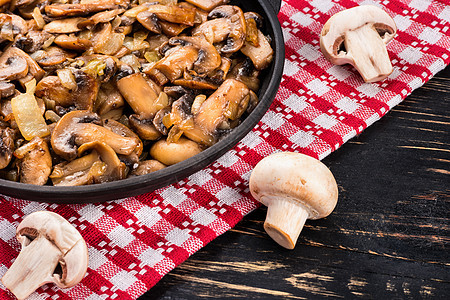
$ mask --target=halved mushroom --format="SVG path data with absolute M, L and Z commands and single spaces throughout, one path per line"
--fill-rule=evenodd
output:
M 28 28 L 26 21 L 17 15 L 0 13 L 0 43 L 4 41 L 14 41 L 14 38 L 19 34 L 24 34 L 27 32 Z
M 397 28 L 395 22 L 387 13 L 377 6 L 369 5 L 362 5 L 345 10 L 334 15 L 328 20 L 321 31 L 320 44 L 321 50 L 325 57 L 329 59 L 333 64 L 341 65 L 349 63 L 355 67 L 361 75 L 365 82 L 374 82 L 382 80 L 392 73 L 393 69 L 386 47 L 387 43 L 392 40 L 396 33 Z
M 62 34 L 72 33 L 81 31 L 83 29 L 78 26 L 78 25 L 83 22 L 87 20 L 86 19 L 81 17 L 76 17 L 78 18 L 67 18 L 65 19 L 55 20 L 49 23 L 44 26 L 43 30 L 49 33 Z
M 100 117 L 96 114 L 92 112 L 84 110 L 77 110 L 65 114 L 57 123 L 51 136 L 51 144 L 55 153 L 67 160 L 72 160 L 77 157 L 77 147 L 83 144 L 94 141 L 104 142 L 114 149 L 115 152 L 119 154 L 129 155 L 135 150 L 139 143 L 138 139 L 130 137 L 123 137 L 102 126 Z
M 247 56 L 251 59 L 255 67 L 259 70 L 261 70 L 265 68 L 272 62 L 273 58 L 273 50 L 269 42 L 262 32 L 258 29 L 258 46 L 254 46 L 254 44 L 250 41 L 246 41 L 244 45 L 241 49 L 242 53 Z
M 169 45 L 195 46 L 198 50 L 198 57 L 194 64 L 194 70 L 199 74 L 206 74 L 214 70 L 220 66 L 221 62 L 221 56 L 213 45 L 202 38 L 198 37 L 183 37 L 174 37 L 169 40 Z
M 191 140 L 182 137 L 176 142 L 169 143 L 165 140 L 160 140 L 151 146 L 150 151 L 150 155 L 157 160 L 162 163 L 166 165 L 172 165 L 187 159 L 195 155 L 200 153 L 202 150 L 201 146 L 197 143 Z
M 110 130 L 115 133 L 124 137 L 128 137 L 135 138 L 138 142 L 138 143 L 135 149 L 131 155 L 136 154 L 134 155 L 138 157 L 142 154 L 143 148 L 143 144 L 139 137 L 137 133 L 130 129 L 130 128 L 119 122 L 111 119 L 103 119 L 103 127 L 104 127 Z
M 60 34 L 62 35 L 58 35 L 53 42 L 62 48 L 70 50 L 80 51 L 84 51 L 88 49 L 92 46 L 92 42 L 90 40 L 77 37 L 73 35 L 68 35 Z
M 126 0 L 94 0 L 82 3 L 70 4 L 54 4 L 45 6 L 45 11 L 48 16 L 53 17 L 57 17 L 80 16 L 85 15 L 106 10 L 109 10 L 127 7 L 128 3 Z
M 190 3 L 206 11 L 210 11 L 216 7 L 220 5 L 226 4 L 230 1 L 228 0 L 186 0 L 186 2 Z
M 122 78 L 117 81 L 117 86 L 120 92 L 126 100 L 133 110 L 136 113 L 143 118 L 150 119 L 155 115 L 159 108 L 155 105 L 158 98 L 158 94 L 152 87 L 149 83 L 149 81 L 144 78 L 141 73 L 136 73 Z
M 239 119 L 246 110 L 251 98 L 255 96 L 245 84 L 239 81 L 232 79 L 227 79 L 200 107 L 198 111 L 194 116 L 194 129 L 188 130 L 184 130 L 184 135 L 194 141 L 207 145 L 212 145 L 218 140 L 217 131 L 222 127 L 229 127 L 229 120 L 233 121 Z
M 8 127 L 2 127 L 4 126 L 0 127 L 0 169 L 2 169 L 6 168 L 9 164 L 11 160 L 14 149 L 14 130 Z
M 233 53 L 239 51 L 244 44 L 246 36 L 246 23 L 243 11 L 237 6 L 227 5 L 223 5 L 217 7 L 210 12 L 208 16 L 211 19 L 223 18 L 219 21 L 214 20 L 206 22 L 199 26 L 193 33 L 195 35 L 204 35 L 208 41 L 219 42 L 226 39 L 226 44 L 221 49 L 221 53 Z
M 180 35 L 186 28 L 190 28 L 189 27 L 188 25 L 180 24 L 173 23 L 165 21 L 159 21 L 159 25 L 161 26 L 161 29 L 164 34 L 169 37 L 174 37 Z
M 130 175 L 135 176 L 143 175 L 147 174 L 166 168 L 166 165 L 165 165 L 157 160 L 144 160 L 146 161 L 141 161 L 139 162 L 137 167 L 130 173 Z
M 48 176 L 50 175 L 52 167 L 52 160 L 48 145 L 41 137 L 34 137 L 32 140 L 14 151 L 14 156 L 19 159 L 18 165 L 20 182 L 37 185 L 44 185 L 48 180 Z

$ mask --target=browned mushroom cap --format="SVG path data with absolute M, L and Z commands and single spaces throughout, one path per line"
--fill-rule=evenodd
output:
M 136 18 L 138 22 L 142 24 L 145 28 L 154 33 L 160 34 L 162 31 L 161 26 L 158 21 L 159 21 L 158 17 L 153 13 L 148 11 L 144 11 L 140 13 L 139 13 Z
M 29 53 L 33 53 L 41 49 L 44 44 L 54 37 L 53 35 L 45 31 L 30 30 L 26 35 L 27 36 L 21 36 L 17 38 L 14 44 L 14 46 Z
M 15 87 L 15 85 L 11 83 L 3 81 L 0 81 L 0 99 L 9 97 L 13 95 L 14 95 Z
M 226 5 L 222 5 L 217 7 L 210 12 L 208 16 L 210 19 L 223 18 L 227 19 L 229 24 L 230 29 L 226 37 L 226 44 L 221 48 L 221 52 L 226 53 L 233 53 L 238 51 L 244 44 L 246 36 L 246 24 L 244 15 L 242 10 L 237 6 Z
M 130 115 L 129 120 L 130 125 L 139 136 L 141 139 L 146 140 L 156 140 L 161 137 L 161 133 L 156 129 L 152 121 L 147 119 L 142 119 L 135 115 Z
M 3 127 L 0 127 L 0 169 L 2 169 L 6 168 L 9 164 L 11 160 L 14 149 L 14 132 L 11 128 L 5 127 L 1 126 Z
M 14 41 L 15 36 L 19 34 L 24 34 L 27 32 L 28 28 L 26 21 L 17 15 L 0 13 L 0 25 L 1 29 L 0 34 L 0 43 L 6 40 L 10 41 Z
M 206 11 L 210 11 L 216 7 L 220 5 L 226 4 L 230 1 L 228 0 L 185 0 L 188 2 Z
M 260 82 L 259 78 L 260 71 L 257 70 L 249 58 L 242 60 L 236 60 L 233 67 L 231 71 L 226 77 L 238 80 L 246 84 L 252 91 L 257 92 L 259 89 Z
M 113 181 L 123 179 L 126 177 L 126 167 L 124 163 L 120 161 L 115 151 L 107 144 L 104 142 L 94 141 L 92 142 L 86 143 L 80 146 L 78 150 L 79 155 L 86 151 L 91 150 L 95 150 L 99 155 L 101 160 L 105 165 L 105 169 L 100 176 L 94 176 L 94 183 L 100 183 Z
M 185 138 L 181 137 L 177 142 L 170 143 L 165 140 L 160 140 L 151 146 L 150 151 L 150 155 L 162 163 L 166 165 L 172 165 L 187 159 L 195 155 L 201 153 L 202 149 L 199 144 L 195 142 Z
M 37 84 L 35 94 L 39 97 L 44 97 L 52 100 L 56 102 L 56 104 L 65 107 L 72 106 L 72 105 L 81 110 L 93 110 L 94 102 L 97 97 L 99 86 L 98 81 L 94 78 L 81 70 L 74 69 L 72 72 L 75 80 L 76 88 L 73 90 L 63 85 L 63 84 L 58 76 L 47 76 L 44 78 Z
M 158 93 L 149 85 L 149 81 L 144 78 L 141 73 L 136 73 L 131 75 L 124 77 L 117 81 L 117 86 L 120 92 L 134 111 L 143 118 L 150 119 L 155 115 L 159 108 L 155 105 L 158 98 Z
M 165 165 L 160 162 L 156 160 L 144 160 L 146 161 L 141 161 L 139 162 L 137 167 L 130 173 L 130 175 L 135 176 L 143 175 L 147 174 L 166 168 L 166 165 Z
M 54 4 L 45 6 L 45 11 L 49 17 L 56 17 L 79 16 L 84 15 L 105 10 L 117 9 L 128 5 L 127 1 L 123 0 L 94 0 L 86 3 L 68 4 Z
M 99 114 L 103 118 L 107 114 L 115 110 L 122 110 L 125 102 L 122 96 L 116 87 L 112 83 L 108 82 L 103 84 L 102 84 L 100 88 L 96 99 L 94 105 L 94 111 Z
M 135 138 L 138 142 L 138 143 L 132 155 L 134 154 L 138 157 L 142 154 L 143 148 L 143 144 L 138 135 L 132 130 L 130 128 L 119 122 L 111 119 L 103 119 L 103 126 L 108 129 L 115 133 L 124 137 L 128 137 Z
M 258 46 L 254 46 L 252 42 L 246 41 L 244 45 L 241 49 L 241 52 L 247 56 L 251 59 L 255 67 L 259 70 L 261 70 L 265 68 L 272 62 L 273 58 L 273 50 L 269 42 L 262 32 L 258 29 Z
M 208 42 L 213 43 L 217 43 L 225 40 L 228 36 L 231 30 L 231 25 L 229 19 L 225 18 L 219 18 L 217 19 L 210 20 L 203 23 L 199 26 L 193 29 L 192 34 L 195 36 L 203 36 Z
M 198 111 L 194 116 L 194 120 L 195 128 L 190 130 L 184 130 L 184 135 L 196 142 L 208 145 L 211 145 L 215 143 L 217 138 L 216 133 L 219 128 L 229 126 L 228 120 L 237 120 L 246 110 L 252 96 L 251 92 L 245 84 L 239 81 L 232 79 L 227 79 L 207 100 L 203 102 Z
M 82 30 L 78 25 L 87 20 L 84 18 L 78 17 L 76 18 L 68 18 L 59 20 L 55 20 L 49 23 L 44 26 L 43 30 L 47 32 L 52 33 L 62 34 L 78 32 Z
M 171 81 L 181 78 L 185 70 L 189 70 L 193 68 L 195 62 L 198 58 L 198 48 L 193 46 L 185 46 L 183 47 L 176 47 L 171 49 L 166 52 L 166 56 L 162 59 L 155 63 L 150 70 L 145 70 L 146 73 L 156 80 L 161 84 L 165 82 L 161 82 L 159 78 L 158 73 L 162 73 L 165 77 Z
M 10 56 L 11 52 L 5 52 L 0 58 L 0 80 L 14 80 L 19 79 L 25 77 L 28 73 L 28 66 L 27 62 L 24 58 L 15 56 Z
M 169 45 L 177 45 L 188 46 L 192 45 L 198 49 L 198 57 L 194 64 L 194 69 L 197 73 L 201 74 L 205 74 L 210 72 L 214 70 L 220 66 L 221 62 L 221 56 L 213 45 L 202 38 L 198 37 L 189 37 L 183 36 L 181 37 L 174 37 L 169 40 Z
M 39 137 L 34 137 L 32 140 L 14 151 L 14 155 L 20 160 L 18 165 L 19 171 L 20 182 L 37 185 L 44 185 L 48 180 L 48 176 L 50 175 L 52 167 L 52 160 L 47 142 L 43 139 Z
M 62 48 L 70 50 L 80 51 L 84 51 L 88 49 L 92 46 L 92 42 L 90 40 L 77 37 L 73 35 L 67 36 L 69 35 L 60 34 L 62 35 L 58 35 L 53 42 Z
M 108 129 L 101 126 L 101 120 L 99 116 L 92 112 L 84 110 L 77 110 L 65 114 L 57 123 L 52 134 L 51 139 L 52 148 L 56 154 L 67 160 L 71 160 L 77 157 L 77 147 L 85 143 L 95 141 L 104 142 L 114 149 L 115 153 L 129 155 L 135 150 L 139 143 L 139 142 L 136 138 L 128 137 L 124 137 L 115 133 Z
M 33 56 L 38 64 L 43 68 L 47 70 L 52 70 L 56 68 L 70 58 L 73 58 L 77 55 L 74 53 L 72 53 L 55 46 L 51 46 L 45 50 L 39 50 L 39 55 Z

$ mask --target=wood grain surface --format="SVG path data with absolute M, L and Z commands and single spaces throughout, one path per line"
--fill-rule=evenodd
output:
M 195 299 L 204 298 L 227 299 L 315 299 L 327 297 L 337 298 L 392 299 L 450 299 L 450 246 L 449 227 L 450 193 L 450 67 L 447 67 L 380 120 L 322 161 L 331 169 L 338 183 L 340 192 L 338 204 L 334 212 L 325 219 L 307 222 L 294 250 L 285 250 L 273 242 L 265 233 L 263 227 L 266 209 L 261 208 L 248 215 L 233 229 L 213 241 L 167 275 L 140 299 Z

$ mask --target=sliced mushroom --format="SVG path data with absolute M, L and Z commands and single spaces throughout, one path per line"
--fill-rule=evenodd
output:
M 114 9 L 112 10 L 108 10 L 99 12 L 93 15 L 84 21 L 80 22 L 78 25 L 79 28 L 92 27 L 100 23 L 104 23 L 112 21 L 114 18 L 121 14 L 126 10 L 123 9 Z
M 240 81 L 246 84 L 252 91 L 257 92 L 259 89 L 260 83 L 259 76 L 260 72 L 254 66 L 251 60 L 248 58 L 240 61 L 236 61 L 231 71 L 227 76 L 227 78 L 235 79 Z
M 80 16 L 85 15 L 106 10 L 110 10 L 114 9 L 123 8 L 127 6 L 128 2 L 124 0 L 94 0 L 87 2 L 83 3 L 71 4 L 54 4 L 45 6 L 45 11 L 48 16 L 53 17 L 57 17 Z
M 216 7 L 220 5 L 226 4 L 230 1 L 228 0 L 186 0 L 187 2 L 192 4 L 206 11 L 210 11 Z
M 196 27 L 192 32 L 194 36 L 203 36 L 208 42 L 213 43 L 217 43 L 225 40 L 228 36 L 231 30 L 231 24 L 228 18 L 219 18 L 217 19 L 209 20 Z
M 166 165 L 172 165 L 180 162 L 200 153 L 202 150 L 201 146 L 195 142 L 185 138 L 181 137 L 177 142 L 170 143 L 165 140 L 160 140 L 151 146 L 150 151 L 150 155 L 157 160 L 162 163 Z
M 155 127 L 152 121 L 147 119 L 140 119 L 139 116 L 133 115 L 132 114 L 129 118 L 130 125 L 142 140 L 156 140 L 161 137 L 161 133 Z
M 202 24 L 203 28 L 194 33 L 194 35 L 198 35 L 205 31 L 205 36 L 210 36 L 210 32 L 216 30 L 220 26 L 229 29 L 225 36 L 225 32 L 219 29 L 216 36 L 214 33 L 214 39 L 216 42 L 224 40 L 226 37 L 226 44 L 221 49 L 221 53 L 233 53 L 238 51 L 244 44 L 246 36 L 246 24 L 244 14 L 238 6 L 227 5 L 223 5 L 217 7 L 210 12 L 208 16 L 211 19 L 222 18 L 228 22 L 228 26 L 225 26 L 225 22 L 222 22 L 218 25 L 216 21 L 211 24 L 206 23 Z M 209 24 L 213 26 L 213 28 L 208 28 Z
M 138 134 L 136 133 L 128 127 L 121 123 L 117 121 L 110 119 L 104 119 L 103 122 L 103 126 L 108 129 L 115 133 L 124 137 L 128 137 L 135 138 L 138 142 L 138 143 L 132 155 L 134 154 L 137 158 L 142 154 L 143 148 L 143 144 L 141 140 L 139 138 Z
M 44 31 L 31 30 L 25 35 L 27 36 L 22 36 L 17 38 L 14 44 L 14 46 L 26 52 L 31 53 L 35 52 L 41 49 L 49 40 L 54 38 L 54 36 L 48 32 Z
M 98 176 L 94 176 L 94 183 L 100 183 L 114 181 L 126 178 L 126 168 L 125 164 L 120 161 L 115 151 L 107 144 L 105 142 L 93 141 L 94 142 L 85 143 L 79 147 L 78 151 L 79 155 L 88 150 L 95 150 L 99 154 L 101 161 L 105 164 L 104 168 L 104 172 Z
M 48 176 L 50 175 L 52 167 L 52 160 L 48 145 L 41 137 L 35 137 L 29 142 L 14 151 L 14 156 L 19 159 L 18 165 L 20 182 L 37 185 L 44 185 L 48 180 Z
M 101 85 L 96 99 L 94 105 L 94 111 L 102 117 L 111 111 L 123 108 L 125 102 L 122 96 L 118 90 L 113 84 L 108 82 Z
M 124 77 L 117 81 L 117 86 L 120 92 L 126 100 L 133 110 L 136 113 L 143 118 L 147 119 L 151 119 L 155 115 L 158 110 L 157 106 L 155 105 L 158 98 L 158 93 L 149 85 L 148 81 L 143 77 L 141 73 L 136 73 L 131 75 Z
M 258 40 L 259 46 L 255 47 L 252 42 L 246 41 L 244 45 L 241 49 L 241 52 L 247 56 L 251 59 L 255 67 L 259 70 L 261 70 L 265 68 L 272 62 L 273 58 L 273 50 L 269 42 L 262 32 L 258 29 Z
M 37 81 L 41 80 L 42 78 L 45 74 L 45 72 L 39 65 L 35 60 L 26 53 L 20 49 L 15 47 L 10 47 L 6 52 L 10 52 L 11 54 L 12 55 L 19 56 L 23 58 L 27 61 L 28 65 L 28 74 L 25 78 L 19 79 L 20 83 L 24 86 L 26 82 L 30 81 L 33 77 Z
M 21 251 L 10 268 L 2 278 L 3 285 L 7 288 L 19 299 L 24 299 L 41 286 L 47 283 L 54 283 L 61 288 L 68 288 L 73 286 L 82 280 L 86 272 L 88 265 L 88 252 L 86 244 L 79 232 L 66 220 L 58 214 L 46 211 L 39 211 L 30 214 L 24 218 L 17 228 L 16 232 L 16 236 L 22 247 Z
M 19 79 L 25 77 L 28 73 L 28 65 L 26 60 L 22 57 L 10 56 L 3 54 L 0 58 L 0 80 L 14 80 Z
M 84 18 L 78 17 L 76 18 L 68 18 L 59 20 L 55 20 L 49 23 L 44 26 L 43 30 L 49 33 L 62 34 L 72 33 L 81 31 L 82 30 L 78 25 L 87 20 Z
M 161 26 L 158 21 L 159 21 L 157 15 L 151 12 L 147 11 L 142 11 L 144 12 L 139 13 L 136 18 L 138 22 L 142 24 L 145 28 L 154 33 L 160 34 L 162 31 Z
M 2 169 L 6 168 L 9 164 L 11 160 L 14 149 L 14 130 L 8 127 L 0 127 L 0 169 Z
M 161 27 L 162 32 L 166 35 L 170 37 L 174 37 L 180 35 L 185 29 L 189 27 L 188 25 L 180 24 L 173 23 L 165 21 L 159 21 L 159 24 Z
M 321 50 L 325 57 L 329 59 L 333 64 L 341 65 L 349 63 L 355 67 L 361 75 L 365 82 L 375 82 L 385 79 L 393 70 L 391 62 L 385 45 L 394 38 L 397 30 L 395 22 L 387 13 L 377 6 L 369 5 L 362 5 L 345 10 L 334 15 L 328 20 L 321 31 L 320 44 Z
M 80 51 L 84 51 L 88 49 L 92 46 L 92 42 L 90 40 L 86 39 L 79 38 L 73 35 L 68 35 L 60 34 L 62 35 L 58 35 L 53 42 L 62 48 L 70 50 Z
M 75 58 L 76 54 L 67 51 L 55 46 L 51 46 L 45 50 L 39 50 L 39 55 L 34 56 L 37 63 L 43 68 L 47 70 L 51 70 L 56 68 L 70 58 Z
M 213 45 L 202 38 L 198 37 L 174 37 L 169 40 L 169 45 L 177 45 L 188 46 L 192 45 L 198 49 L 198 57 L 194 64 L 194 69 L 197 73 L 202 74 L 206 74 L 214 70 L 220 66 L 221 62 L 221 56 Z
M 227 79 L 201 106 L 199 110 L 194 116 L 194 120 L 195 128 L 190 130 L 184 130 L 184 135 L 194 141 L 207 145 L 213 145 L 217 140 L 217 130 L 230 120 L 236 120 L 245 112 L 252 97 L 250 90 L 244 83 L 233 79 Z
M 147 174 L 166 168 L 166 165 L 163 164 L 157 160 L 144 160 L 146 161 L 141 161 L 136 165 L 138 165 L 130 174 L 130 175 L 135 176 L 143 175 Z
M 11 83 L 3 81 L 0 81 L 0 99 L 9 97 L 13 95 L 14 95 L 15 85 Z
M 51 136 L 51 144 L 55 153 L 67 160 L 72 160 L 77 157 L 77 147 L 83 144 L 94 141 L 104 142 L 114 149 L 115 152 L 119 154 L 129 155 L 135 150 L 139 143 L 138 139 L 130 137 L 124 137 L 115 133 L 108 129 L 101 126 L 101 120 L 99 116 L 92 112 L 84 110 L 77 110 L 65 114 L 57 123 Z
M 20 34 L 25 34 L 28 30 L 28 26 L 25 20 L 20 17 L 20 16 L 12 14 L 8 14 L 0 13 L 0 43 L 4 41 L 13 41 L 16 36 Z

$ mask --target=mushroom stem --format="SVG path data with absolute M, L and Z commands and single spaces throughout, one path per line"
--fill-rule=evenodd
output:
M 354 59 L 354 65 L 363 78 L 365 82 L 375 82 L 383 79 L 392 73 L 393 69 L 386 47 L 385 43 L 373 25 L 366 25 L 354 30 L 346 32 L 345 42 L 345 46 L 349 53 Z
M 264 225 L 264 228 L 268 235 L 280 245 L 288 249 L 294 249 L 296 242 L 305 223 L 309 216 L 308 210 L 302 205 L 295 201 L 293 201 L 287 198 L 282 198 L 275 201 L 269 201 L 270 205 L 269 204 L 267 214 Z
M 60 259 L 63 255 L 59 249 L 49 240 L 43 237 L 38 237 L 30 245 L 22 250 L 10 268 L 3 277 L 2 280 L 3 284 L 19 299 L 25 299 L 38 288 L 46 283 L 51 281 L 51 275 L 55 269 Z M 53 249 L 45 252 L 45 255 L 35 255 L 42 250 L 40 249 Z

